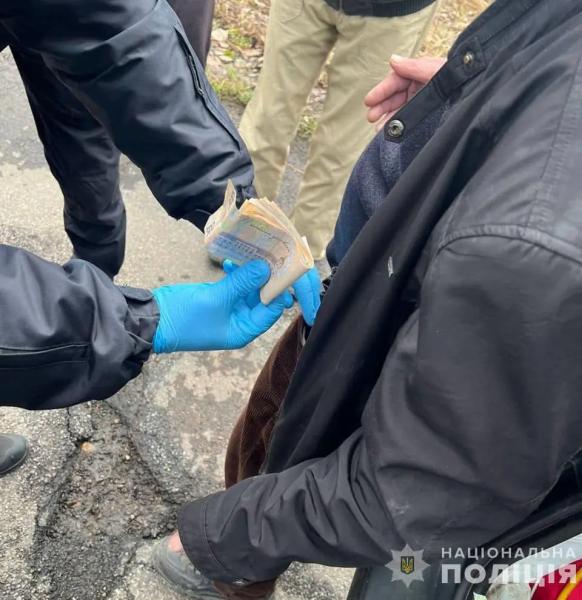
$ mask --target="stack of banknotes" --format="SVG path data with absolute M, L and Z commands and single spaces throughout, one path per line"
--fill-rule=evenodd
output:
M 239 209 L 236 203 L 236 191 L 233 183 L 229 180 L 223 204 L 209 219 L 205 228 L 205 244 L 211 257 L 216 260 L 229 259 L 239 265 L 254 259 L 264 259 L 270 264 L 271 277 L 260 293 L 261 301 L 266 304 L 292 285 L 294 281 L 314 266 L 314 261 L 306 239 L 301 237 L 290 220 L 276 204 L 264 198 L 245 200 Z

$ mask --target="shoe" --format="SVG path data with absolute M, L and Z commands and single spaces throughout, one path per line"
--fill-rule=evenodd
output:
M 156 570 L 171 584 L 194 593 L 192 596 L 198 600 L 224 600 L 224 596 L 222 596 L 214 586 L 212 582 L 196 569 L 183 550 L 176 552 L 170 549 L 168 544 L 169 536 L 158 542 L 154 548 L 152 558 L 153 564 Z
M 197 570 L 188 558 L 183 549 L 176 551 L 169 548 L 170 535 L 156 544 L 153 551 L 152 559 L 155 569 L 171 584 L 182 592 L 186 590 L 190 592 L 190 597 L 199 600 L 225 600 L 225 598 L 241 598 L 257 600 L 276 600 L 274 588 L 274 582 L 265 582 L 256 586 L 251 586 L 252 590 L 242 588 L 238 590 L 226 584 L 216 584 L 225 587 L 224 595 L 220 593 L 210 580 Z
M 9 434 L 0 434 L 0 476 L 4 475 L 21 465 L 27 457 L 28 451 L 28 444 L 27 439 L 19 435 Z

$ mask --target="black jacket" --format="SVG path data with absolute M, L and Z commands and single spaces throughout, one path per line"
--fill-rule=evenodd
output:
M 437 0 L 324 0 L 329 6 L 348 15 L 355 16 L 396 17 L 404 16 L 415 13 L 434 3 Z
M 236 129 L 213 91 L 176 15 L 165 0 L 91 0 L 82 3 L 71 0 L 3 0 L 0 6 L 0 46 L 13 43 L 29 51 L 38 52 L 51 70 L 77 97 L 106 129 L 118 148 L 140 167 L 152 192 L 171 216 L 190 220 L 201 228 L 210 214 L 221 204 L 227 180 L 233 178 L 243 196 L 252 185 L 253 173 L 250 158 Z
M 0 4 L 0 49 L 8 43 L 39 53 L 47 65 L 105 127 L 118 148 L 142 169 L 150 189 L 171 216 L 190 220 L 200 228 L 221 203 L 228 178 L 233 178 L 243 196 L 249 191 L 253 177 L 251 161 L 237 131 L 212 90 L 176 16 L 165 0 L 3 0 Z M 62 269 L 27 253 L 0 244 L 0 403 L 35 408 L 61 407 L 86 400 L 109 397 L 139 372 L 148 356 L 158 317 L 156 303 L 149 292 L 115 287 L 98 269 L 80 261 L 72 261 Z
M 387 127 L 386 136 L 396 144 L 430 115 L 449 104 L 445 119 L 362 231 L 334 277 L 292 380 L 273 439 L 264 474 L 186 506 L 180 517 L 180 535 L 190 559 L 210 578 L 226 581 L 271 579 L 295 560 L 351 567 L 384 564 L 407 543 L 432 558 L 444 548 L 473 547 L 489 541 L 530 515 L 550 491 L 567 460 L 580 449 L 582 369 L 582 55 L 582 4 L 576 0 L 498 0 L 457 42 L 443 71 Z

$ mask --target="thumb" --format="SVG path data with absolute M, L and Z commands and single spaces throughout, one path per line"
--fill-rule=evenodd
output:
M 250 293 L 259 289 L 269 280 L 270 274 L 270 268 L 267 262 L 263 260 L 254 260 L 243 265 L 227 275 L 223 281 L 230 286 L 235 295 L 243 298 L 249 295 Z
M 285 292 L 274 299 L 267 305 L 265 305 L 260 302 L 251 310 L 251 319 L 260 334 L 269 329 L 282 315 L 286 308 L 290 308 L 293 304 L 293 300 L 289 292 Z
M 445 59 L 431 57 L 413 58 L 406 58 L 395 54 L 390 57 L 390 65 L 397 74 L 403 78 L 425 84 L 429 82 L 444 63 Z

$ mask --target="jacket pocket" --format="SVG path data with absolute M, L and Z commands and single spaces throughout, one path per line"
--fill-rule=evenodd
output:
M 242 149 L 241 141 L 237 134 L 233 124 L 223 108 L 215 98 L 213 90 L 209 89 L 209 85 L 201 65 L 195 55 L 183 33 L 179 28 L 174 28 L 177 34 L 183 51 L 186 57 L 196 91 L 202 100 L 206 108 L 213 117 L 230 136 L 236 144 L 238 149 Z
M 66 407 L 78 402 L 81 396 L 78 389 L 83 387 L 88 378 L 90 363 L 90 348 L 85 344 L 77 344 L 36 350 L 0 348 L 0 405 L 13 406 L 28 409 L 49 409 Z
M 86 344 L 74 344 L 63 346 L 57 346 L 38 350 L 5 348 L 0 348 L 0 369 L 11 368 L 20 368 L 24 369 L 29 368 L 52 365 L 57 363 L 87 361 L 89 353 L 89 346 Z

